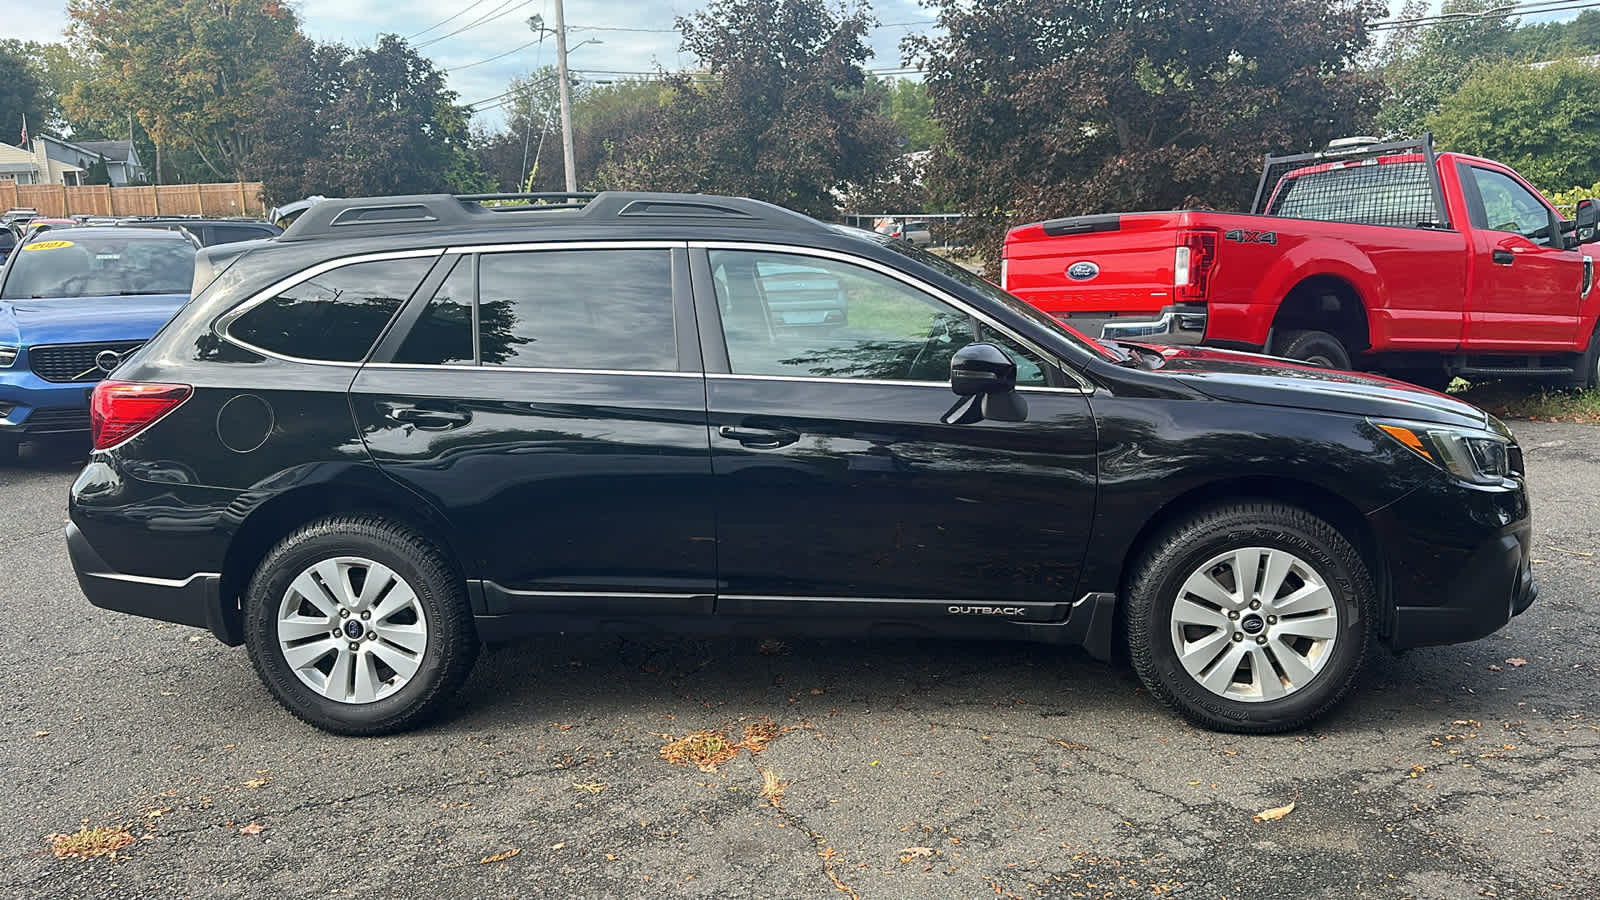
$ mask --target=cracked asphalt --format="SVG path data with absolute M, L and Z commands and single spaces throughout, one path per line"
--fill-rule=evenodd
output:
M 1600 612 L 1600 429 L 1519 422 L 1534 497 L 1539 603 L 1497 635 L 1469 645 L 1372 656 L 1359 691 L 1313 731 L 1250 739 L 1195 730 L 1156 706 L 1127 669 L 1032 645 L 791 640 L 783 643 L 555 636 L 484 655 L 450 719 L 419 733 L 380 739 L 337 739 L 304 726 L 267 697 L 242 650 L 224 648 L 200 631 L 94 610 L 79 596 L 60 535 L 66 490 L 78 467 L 34 452 L 0 474 L 0 574 L 6 579 L 0 790 L 0 895 L 33 898 L 642 896 L 723 897 L 1347 897 L 1600 897 Z M 658 755 L 664 736 L 721 727 L 735 736 L 765 716 L 786 730 L 754 758 L 745 753 L 711 773 L 670 765 Z M 123 824 L 138 838 L 117 862 L 54 859 L 46 835 Z M 786 784 L 780 808 L 760 798 L 764 769 Z M 1295 802 L 1280 821 L 1252 822 L 1252 814 Z

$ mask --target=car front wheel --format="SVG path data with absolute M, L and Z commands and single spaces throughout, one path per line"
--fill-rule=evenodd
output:
M 438 547 L 416 533 L 380 518 L 333 517 L 312 523 L 285 538 L 267 554 L 251 583 L 245 606 L 245 635 L 250 656 L 263 682 L 283 705 L 301 719 L 330 732 L 352 735 L 386 734 L 412 728 L 436 714 L 464 680 L 476 658 L 477 642 L 462 583 Z
M 1144 556 L 1131 577 L 1126 608 L 1130 654 L 1138 676 L 1152 694 L 1196 724 L 1213 729 L 1245 733 L 1268 733 L 1295 729 L 1321 716 L 1341 699 L 1352 685 L 1366 653 L 1375 604 L 1373 581 L 1359 553 L 1331 524 L 1298 508 L 1272 503 L 1239 503 L 1197 514 L 1167 529 Z

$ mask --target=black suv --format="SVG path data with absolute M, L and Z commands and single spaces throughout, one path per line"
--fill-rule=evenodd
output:
M 1394 381 L 1232 352 L 1092 342 L 965 270 L 909 245 L 744 198 L 609 192 L 498 208 L 450 195 L 329 201 L 314 207 L 277 239 L 202 250 L 193 301 L 94 392 L 95 452 L 72 488 L 67 542 L 84 593 L 98 606 L 206 628 L 229 645 L 245 644 L 265 684 L 295 715 L 333 732 L 370 735 L 407 728 L 444 708 L 481 646 L 539 631 L 969 637 L 1031 640 L 1078 646 L 1105 660 L 1123 645 L 1149 691 L 1200 725 L 1249 733 L 1293 729 L 1326 711 L 1351 687 L 1371 640 L 1396 648 L 1472 640 L 1495 631 L 1535 600 L 1520 449 L 1500 422 L 1455 399 Z M 835 291 L 846 308 L 825 328 L 775 315 L 770 291 L 802 278 Z

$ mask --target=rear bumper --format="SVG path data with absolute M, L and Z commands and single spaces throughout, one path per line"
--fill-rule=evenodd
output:
M 113 571 L 75 524 L 68 524 L 65 534 L 69 555 L 82 592 L 92 605 L 100 608 L 206 629 L 224 643 L 234 647 L 243 642 L 242 627 L 237 611 L 225 611 L 220 596 L 221 575 L 217 573 L 196 573 L 180 580 L 129 575 Z
M 1126 316 L 1108 316 L 1101 314 L 1056 314 L 1058 318 L 1085 334 L 1111 340 L 1133 340 L 1149 343 L 1169 345 L 1198 345 L 1204 340 L 1207 326 L 1207 309 L 1202 303 L 1165 307 L 1156 315 Z

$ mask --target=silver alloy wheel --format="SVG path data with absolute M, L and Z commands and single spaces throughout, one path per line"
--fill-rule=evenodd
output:
M 370 559 L 347 556 L 322 560 L 305 569 L 294 579 L 281 601 L 276 626 L 280 651 L 300 681 L 326 698 L 342 703 L 361 704 L 383 699 L 403 687 L 418 670 L 426 650 L 428 634 L 426 614 L 412 586 L 391 569 Z
M 1203 564 L 1183 582 L 1171 613 L 1171 638 L 1180 663 L 1194 680 L 1214 694 L 1231 700 L 1257 702 L 1281 699 L 1307 686 L 1329 663 L 1339 632 L 1339 613 L 1331 590 L 1312 566 L 1295 555 L 1277 548 L 1251 547 L 1225 551 Z

